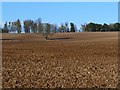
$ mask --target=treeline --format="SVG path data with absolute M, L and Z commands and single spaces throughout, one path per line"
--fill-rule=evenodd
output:
M 54 33 L 61 32 L 59 33 L 70 32 L 78 32 L 76 31 L 80 32 L 82 30 L 84 32 L 99 32 L 114 31 L 120 31 L 120 23 L 106 24 L 107 23 L 101 24 L 99 24 L 91 22 L 87 24 L 82 25 L 81 24 L 79 29 L 77 29 L 77 26 L 73 23 L 72 22 L 70 23 L 64 22 L 66 23 L 64 23 L 59 26 L 57 24 L 43 23 L 42 22 L 40 18 L 34 21 L 32 20 L 25 20 L 21 23 L 20 19 L 17 20 L 13 22 L 6 22 L 3 27 L 4 28 L 0 28 L 0 31 L 3 33 L 9 33 L 13 32 L 18 33 L 24 32 L 22 33 L 44 33 L 48 32 L 50 33 Z
M 75 23 L 70 23 L 70 27 L 69 29 L 69 25 L 66 21 L 63 25 L 62 23 L 60 27 L 59 25 L 59 28 L 57 24 L 43 23 L 42 22 L 40 18 L 39 19 L 34 21 L 32 20 L 24 20 L 22 24 L 21 21 L 18 19 L 17 21 L 11 22 L 6 22 L 3 27 L 2 29 L 2 33 L 9 33 L 13 32 L 22 33 L 20 32 L 29 33 L 43 33 L 48 32 L 52 33 L 63 32 L 75 32 L 76 30 L 76 25 L 73 24 Z
M 99 24 L 90 22 L 89 24 L 81 25 L 82 28 L 81 29 L 85 32 L 100 32 L 113 31 L 120 31 L 120 23 L 106 24 L 107 23 L 101 24 Z

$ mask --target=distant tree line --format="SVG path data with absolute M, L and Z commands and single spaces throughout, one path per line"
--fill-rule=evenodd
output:
M 21 21 L 18 19 L 17 21 L 11 22 L 6 22 L 3 27 L 2 29 L 2 33 L 9 33 L 13 32 L 20 33 L 22 32 L 27 33 L 46 33 L 47 32 L 54 33 L 61 32 L 59 33 L 66 32 L 75 32 L 76 30 L 76 25 L 73 24 L 75 23 L 70 23 L 70 29 L 68 25 L 69 25 L 66 21 L 63 25 L 62 23 L 58 28 L 58 25 L 57 24 L 43 23 L 42 22 L 40 18 L 34 21 L 32 20 L 24 20 L 22 24 Z
M 120 31 L 120 23 L 106 24 L 107 23 L 101 24 L 100 24 L 89 22 L 91 23 L 87 24 L 81 25 L 81 29 L 85 32 L 100 32 L 113 31 Z
M 64 22 L 66 23 L 64 23 L 59 26 L 57 24 L 43 23 L 42 22 L 40 18 L 38 18 L 38 19 L 34 21 L 29 19 L 30 20 L 25 20 L 21 23 L 20 19 L 17 20 L 13 22 L 6 22 L 2 28 L 0 28 L 0 31 L 3 33 L 9 33 L 13 32 L 18 33 L 24 32 L 25 33 L 44 33 L 46 35 L 49 33 L 56 33 L 61 32 L 59 33 L 70 32 L 74 32 L 78 31 L 77 28 L 77 26 L 73 23 L 72 22 L 70 23 Z M 106 24 L 107 23 L 101 24 L 99 24 L 91 22 L 87 24 L 85 24 L 80 26 L 79 33 L 81 29 L 84 32 L 99 32 L 114 31 L 120 31 L 120 23 Z

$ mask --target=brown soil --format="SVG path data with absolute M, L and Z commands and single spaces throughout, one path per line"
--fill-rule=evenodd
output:
M 102 33 L 100 32 L 96 33 L 68 33 L 54 34 L 50 36 L 50 40 L 45 40 L 42 35 L 38 34 L 3 34 L 2 36 L 4 40 L 3 39 L 2 46 L 2 50 L 3 74 L 2 72 L 3 78 L 2 82 L 3 88 L 15 87 L 22 88 L 32 88 L 30 87 L 37 88 L 84 88 L 115 88 L 117 84 L 118 78 L 117 64 L 118 60 L 117 61 L 118 47 L 118 37 L 117 32 L 109 32 L 111 33 L 105 32 Z

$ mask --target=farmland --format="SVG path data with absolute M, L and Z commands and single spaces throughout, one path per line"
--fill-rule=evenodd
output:
M 118 33 L 116 32 L 83 32 L 81 33 L 57 33 L 50 36 L 49 35 L 49 40 L 45 40 L 45 39 L 42 35 L 38 34 L 2 34 L 2 65 L 3 73 L 2 71 L 3 78 L 2 82 L 3 88 L 8 88 L 12 87 L 12 88 L 16 87 L 21 88 L 32 88 L 30 87 L 37 88 L 106 88 L 104 87 L 112 88 L 116 87 L 118 78 L 118 58 L 117 60 L 118 56 L 117 57 L 118 51 Z

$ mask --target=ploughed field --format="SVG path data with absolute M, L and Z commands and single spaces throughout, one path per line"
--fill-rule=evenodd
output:
M 22 88 L 76 88 L 106 88 L 104 87 L 111 88 L 115 88 L 117 84 L 118 78 L 118 55 L 117 57 L 118 51 L 118 33 L 116 32 L 97 32 L 93 33 L 93 32 L 88 33 L 82 32 L 84 33 L 60 33 L 54 34 L 50 36 L 49 40 L 45 40 L 43 36 L 39 34 L 3 34 L 2 37 L 3 38 L 2 43 L 2 65 L 3 73 L 2 71 L 3 78 L 2 82 L 3 88 L 15 87 Z

